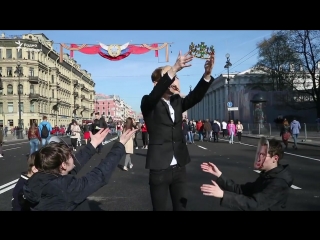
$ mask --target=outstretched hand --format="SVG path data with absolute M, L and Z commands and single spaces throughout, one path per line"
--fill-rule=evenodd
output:
M 120 142 L 124 145 L 132 138 L 136 131 L 138 131 L 138 129 L 129 129 L 124 132 L 122 134 L 119 141 Z
M 212 181 L 212 185 L 210 184 L 203 184 L 200 188 L 201 192 L 203 192 L 203 195 L 216 197 L 219 198 L 223 198 L 224 192 L 218 185 L 215 181 Z
M 208 163 L 202 163 L 201 166 L 202 171 L 210 173 L 216 176 L 216 177 L 220 177 L 222 173 L 217 167 L 216 165 L 210 162 Z
M 210 58 L 206 61 L 204 66 L 205 72 L 204 74 L 206 77 L 211 76 L 213 67 L 215 62 L 215 59 L 214 54 L 211 54 Z
M 173 69 L 176 73 L 177 72 L 181 70 L 186 67 L 190 67 L 191 65 L 190 61 L 191 62 L 193 58 L 193 56 L 189 53 L 191 52 L 187 52 L 187 53 L 183 55 L 181 51 L 180 51 L 177 59 L 175 65 L 174 63 Z
M 90 142 L 95 149 L 99 144 L 103 142 L 103 141 L 110 131 L 110 129 L 108 128 L 103 128 L 101 129 L 100 129 L 97 133 L 93 135 L 91 131 L 89 131 L 90 135 L 91 142 L 90 140 Z

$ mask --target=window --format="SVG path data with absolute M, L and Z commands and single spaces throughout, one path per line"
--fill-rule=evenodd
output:
M 34 85 L 32 83 L 30 86 L 30 94 L 34 94 Z
M 20 49 L 21 50 L 17 50 L 17 59 L 22 59 L 22 50 Z
M 12 67 L 7 67 L 7 77 L 12 77 Z
M 35 68 L 31 67 L 29 69 L 29 76 L 32 76 L 33 78 L 34 74 L 34 69 Z
M 30 103 L 30 112 L 33 112 L 31 113 L 35 112 L 35 107 L 34 103 Z
M 21 93 L 19 94 L 23 94 L 23 85 L 21 84 L 19 85 L 17 91 L 18 89 L 18 94 Z
M 52 89 L 52 98 L 54 98 L 54 89 Z
M 52 83 L 54 83 L 54 75 L 52 75 L 51 77 L 52 81 L 51 79 Z
M 30 59 L 31 58 L 30 53 L 30 51 L 27 51 L 27 59 Z
M 4 113 L 3 112 L 3 104 L 4 103 L 0 102 L 0 114 Z
M 35 53 L 33 52 L 31 52 L 31 59 L 34 60 L 35 58 Z
M 0 67 L 0 77 L 2 77 L 2 67 Z M 1 48 L 0 50 L 1 52 Z
M 2 59 L 2 49 L 0 49 L 0 59 Z
M 6 49 L 6 58 L 8 59 L 12 59 L 12 49 Z
M 22 112 L 24 112 L 24 107 L 23 102 L 20 102 L 20 107 L 18 104 L 18 113 L 20 108 L 21 113 Z
M 8 102 L 7 107 L 8 105 L 8 113 L 13 113 L 14 109 L 13 104 L 13 102 Z
M 10 84 L 8 84 L 7 87 L 7 95 L 13 95 L 13 86 Z

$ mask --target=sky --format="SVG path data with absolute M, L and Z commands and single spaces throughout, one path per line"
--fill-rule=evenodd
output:
M 135 44 L 171 43 L 169 50 L 169 62 L 165 62 L 165 49 L 159 50 L 159 54 L 156 58 L 154 51 L 143 54 L 136 55 L 132 54 L 128 57 L 119 61 L 111 61 L 103 58 L 99 55 L 89 55 L 76 51 L 74 53 L 74 58 L 81 66 L 81 68 L 87 70 L 91 75 L 96 84 L 95 89 L 96 93 L 100 93 L 108 95 L 118 95 L 138 113 L 140 113 L 140 102 L 143 95 L 149 94 L 153 87 L 150 76 L 154 69 L 161 66 L 174 64 L 180 51 L 187 53 L 191 42 L 197 44 L 203 42 L 208 46 L 214 46 L 215 50 L 215 64 L 213 69 L 212 76 L 215 77 L 228 72 L 224 68 L 226 61 L 225 55 L 229 52 L 232 65 L 229 69 L 231 73 L 244 71 L 250 68 L 256 63 L 258 54 L 257 43 L 265 38 L 269 38 L 274 30 L 208 30 L 204 31 L 200 30 L 144 30 L 146 31 L 130 30 L 126 31 L 122 30 L 115 31 L 107 30 L 24 30 L 0 31 L 6 35 L 19 35 L 31 33 L 43 33 L 54 42 L 54 48 L 59 52 L 59 43 L 65 43 L 68 45 L 72 43 L 78 44 L 99 44 L 99 42 L 108 45 L 113 44 L 122 45 L 126 43 Z M 194 87 L 200 79 L 204 71 L 204 64 L 205 60 L 199 59 L 193 59 L 191 67 L 183 69 L 178 74 L 180 81 L 182 95 L 189 92 L 190 86 Z M 63 52 L 70 53 L 65 48 Z

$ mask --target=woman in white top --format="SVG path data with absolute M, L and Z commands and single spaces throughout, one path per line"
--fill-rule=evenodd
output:
M 131 139 L 129 139 L 125 145 L 125 149 L 126 153 L 125 162 L 123 168 L 123 170 L 128 171 L 128 166 L 130 169 L 134 166 L 133 165 L 131 161 L 131 156 L 133 153 L 134 144 L 133 146 L 133 140 L 135 137 L 135 135 L 133 135 Z M 123 132 L 125 132 L 130 129 L 132 130 L 134 129 L 133 120 L 132 118 L 128 117 L 126 120 L 126 121 L 123 128 Z
M 79 126 L 76 121 L 77 120 L 72 120 L 71 131 L 71 136 L 70 134 L 71 141 L 72 147 L 73 145 L 73 150 L 76 151 L 77 145 L 77 141 L 80 137 L 80 134 L 81 130 Z

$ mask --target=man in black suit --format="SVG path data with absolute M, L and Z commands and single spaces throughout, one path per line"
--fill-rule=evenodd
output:
M 151 77 L 154 87 L 150 94 L 142 97 L 141 104 L 141 109 L 149 134 L 149 142 L 146 160 L 146 168 L 149 169 L 149 181 L 151 198 L 154 211 L 167 211 L 166 207 L 168 192 L 170 193 L 173 209 L 175 211 L 182 211 L 186 210 L 187 201 L 186 188 L 186 165 L 190 162 L 190 158 L 185 138 L 182 131 L 182 113 L 189 109 L 201 101 L 207 91 L 214 80 L 211 74 L 214 63 L 214 55 L 205 63 L 205 72 L 195 88 L 183 99 L 179 94 L 179 82 L 176 73 L 185 67 L 189 67 L 193 57 L 188 53 L 182 56 L 180 51 L 179 57 L 173 67 L 168 66 L 158 68 L 152 73 Z
M 98 112 L 95 113 L 95 118 L 91 126 L 91 131 L 94 136 L 101 128 L 106 128 L 108 127 L 104 117 L 100 116 L 100 113 Z M 100 143 L 97 147 L 97 153 L 100 154 L 103 147 L 102 143 Z

